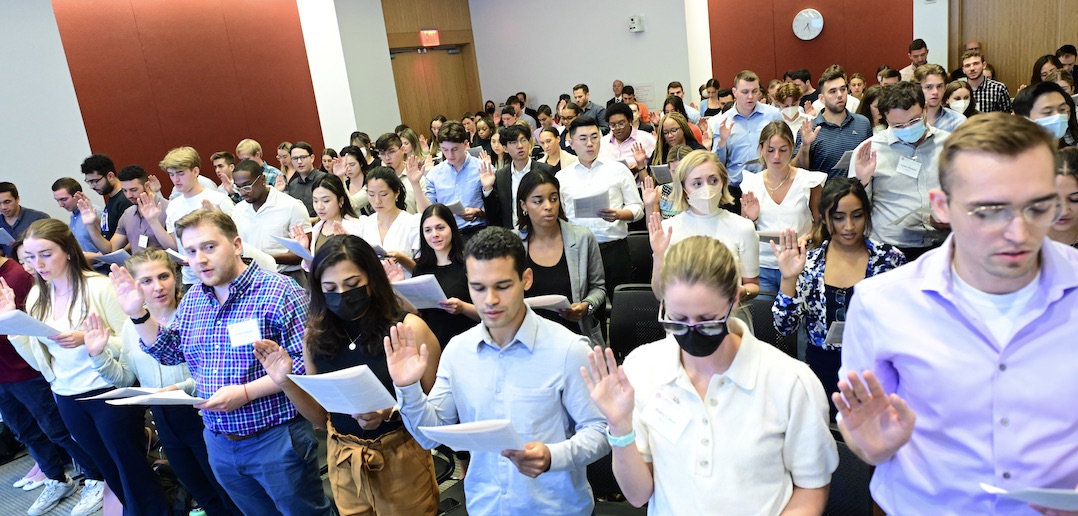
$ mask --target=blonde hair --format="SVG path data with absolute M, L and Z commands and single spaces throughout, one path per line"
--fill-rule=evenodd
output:
M 68 257 L 67 278 L 72 288 L 67 318 L 73 321 L 73 327 L 80 326 L 89 312 L 89 302 L 85 294 L 87 289 L 86 275 L 95 273 L 89 264 L 69 226 L 59 220 L 50 218 L 33 222 L 23 234 L 23 243 L 30 239 L 46 240 L 56 244 Z M 34 281 L 39 290 L 39 294 L 34 304 L 28 313 L 39 320 L 44 320 L 53 309 L 49 284 L 38 275 L 34 273 Z M 75 300 L 81 300 L 81 315 L 76 322 L 73 317 L 75 312 Z
M 171 149 L 159 164 L 160 169 L 166 172 L 169 168 L 176 170 L 192 170 L 201 166 L 201 161 L 198 152 L 192 147 L 184 146 Z
M 408 140 L 412 148 L 412 154 L 420 161 L 425 160 L 427 152 L 420 143 L 417 133 L 410 128 L 403 129 L 399 135 L 402 140 Z
M 689 123 L 685 116 L 677 112 L 673 112 L 664 114 L 656 128 L 656 145 L 651 164 L 654 165 L 660 165 L 664 164 L 663 159 L 667 151 L 663 151 L 667 144 L 662 134 L 663 127 L 668 119 L 677 123 L 682 132 L 687 143 L 689 140 L 695 141 L 695 137 L 690 128 Z
M 665 298 L 665 289 L 675 283 L 682 283 L 690 285 L 701 284 L 716 289 L 725 296 L 733 299 L 737 294 L 741 281 L 737 260 L 726 246 L 714 238 L 703 236 L 691 236 L 671 246 L 665 255 L 660 269 L 659 284 L 660 295 Z
M 943 67 L 937 64 L 930 64 L 921 65 L 914 69 L 912 76 L 913 82 L 920 84 L 924 82 L 929 75 L 939 75 L 943 80 L 944 84 L 948 83 L 949 75 Z
M 182 240 L 182 233 L 188 228 L 209 224 L 217 228 L 230 242 L 239 236 L 237 227 L 232 217 L 216 207 L 211 208 L 201 208 L 190 213 L 179 219 L 175 224 L 175 235 Z
M 759 142 L 761 149 L 765 147 L 772 137 L 778 136 L 785 140 L 791 148 L 791 162 L 793 158 L 792 149 L 795 145 L 793 133 L 787 124 L 782 119 L 768 123 L 761 131 Z M 766 170 L 767 166 L 767 162 L 763 152 L 761 152 L 758 161 Z
M 263 153 L 260 145 L 257 141 L 248 138 L 240 141 L 237 145 L 235 151 L 237 155 L 244 153 L 249 154 L 252 156 Z
M 709 164 L 714 166 L 718 171 L 719 177 L 722 184 L 722 196 L 719 204 L 733 204 L 734 199 L 729 190 L 729 176 L 726 168 L 714 153 L 706 150 L 696 150 L 691 152 L 680 161 L 676 171 L 673 171 L 673 180 L 671 184 L 672 188 L 670 196 L 672 200 L 674 211 L 682 212 L 688 210 L 688 202 L 683 183 L 691 171 L 698 167 Z
M 136 276 L 138 268 L 144 265 L 155 262 L 162 264 L 171 272 L 174 278 L 178 278 L 178 268 L 176 264 L 165 251 L 157 248 L 145 248 L 131 257 L 125 262 L 124 267 L 130 272 L 132 276 Z M 180 300 L 180 289 L 177 288 L 174 294 L 175 301 Z

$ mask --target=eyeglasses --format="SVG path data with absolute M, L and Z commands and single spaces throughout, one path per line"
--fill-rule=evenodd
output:
M 526 139 L 522 138 L 521 139 L 515 140 L 514 140 L 507 142 L 507 145 L 515 145 L 519 147 L 524 147 L 530 145 L 530 141 Z
M 235 184 L 235 187 L 238 192 L 245 193 L 251 192 L 253 188 L 257 183 L 259 179 L 263 178 L 263 173 L 259 173 L 256 177 L 252 179 L 251 183 L 244 185 Z
M 312 157 L 312 155 L 308 154 L 309 155 L 299 156 L 293 156 L 292 155 L 291 160 L 295 162 L 299 162 L 307 159 Z
M 676 127 L 676 128 L 665 130 L 662 131 L 662 135 L 665 136 L 672 136 L 677 134 L 681 129 L 680 127 Z
M 1062 204 L 1058 197 L 1034 202 L 1022 208 L 1017 208 L 1007 205 L 992 205 L 980 206 L 970 209 L 967 213 L 974 221 L 984 229 L 991 230 L 999 230 L 1004 228 L 1020 213 L 1025 221 L 1031 225 L 1041 228 L 1047 228 L 1056 222 L 1062 214 Z
M 890 126 L 896 129 L 902 129 L 906 128 L 911 127 L 923 121 L 923 118 L 919 117 L 910 120 L 902 124 L 894 124 Z
M 628 122 L 627 121 L 624 121 L 620 122 L 610 123 L 609 126 L 612 129 L 622 129 L 628 126 Z
M 841 289 L 837 289 L 836 298 L 836 302 L 839 306 L 835 313 L 835 321 L 845 321 L 846 313 L 846 299 L 847 289 L 843 288 Z
M 660 302 L 659 315 L 658 321 L 666 333 L 677 336 L 685 335 L 690 331 L 694 330 L 701 334 L 708 336 L 715 336 L 724 332 L 732 310 L 733 302 L 731 301 L 730 308 L 726 316 L 720 320 L 705 321 L 694 323 L 686 323 L 664 319 L 666 315 L 664 304 Z

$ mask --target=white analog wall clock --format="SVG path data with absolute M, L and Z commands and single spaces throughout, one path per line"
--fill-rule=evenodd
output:
M 824 23 L 823 15 L 816 9 L 808 8 L 802 10 L 795 15 L 792 26 L 795 36 L 802 40 L 807 41 L 814 39 L 819 36 L 823 29 Z

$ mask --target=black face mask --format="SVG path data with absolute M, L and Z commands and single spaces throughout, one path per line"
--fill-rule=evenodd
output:
M 704 357 L 712 355 L 720 346 L 725 339 L 729 334 L 729 318 L 732 311 L 733 304 L 732 301 L 724 320 L 721 330 L 717 335 L 706 335 L 698 331 L 696 327 L 692 328 L 683 335 L 674 335 L 675 339 L 682 350 L 694 357 Z
M 328 292 L 324 293 L 327 309 L 343 320 L 346 321 L 354 321 L 358 319 L 360 315 L 366 311 L 370 301 L 366 286 L 363 286 L 354 288 L 343 293 L 335 292 Z

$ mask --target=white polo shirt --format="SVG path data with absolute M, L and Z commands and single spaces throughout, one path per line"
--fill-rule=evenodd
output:
M 288 252 L 287 248 L 271 237 L 274 236 L 289 238 L 291 226 L 298 224 L 302 226 L 305 233 L 310 233 L 312 229 L 305 205 L 300 201 L 274 188 L 269 188 L 269 194 L 264 204 L 256 211 L 251 203 L 244 201 L 237 205 L 232 215 L 237 225 L 242 241 L 272 256 Z M 302 269 L 299 264 L 278 264 L 277 268 L 278 272 L 288 272 Z
M 756 339 L 741 320 L 730 318 L 730 331 L 742 338 L 737 354 L 725 374 L 713 375 L 703 400 L 698 394 L 680 361 L 680 349 L 673 335 L 639 348 L 628 355 L 623 366 L 635 392 L 633 423 L 637 437 L 635 443 L 644 458 L 653 465 L 654 491 L 649 503 L 649 514 L 711 514 L 717 511 L 729 515 L 779 514 L 790 500 L 794 487 L 819 488 L 828 485 L 838 464 L 837 448 L 828 427 L 829 409 L 821 383 L 807 365 Z

